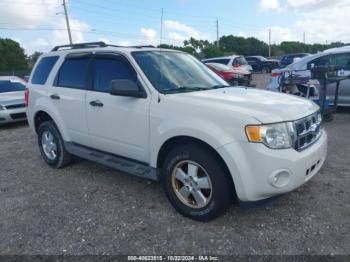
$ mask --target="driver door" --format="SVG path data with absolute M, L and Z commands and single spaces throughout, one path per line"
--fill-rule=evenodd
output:
M 89 134 L 94 148 L 106 152 L 144 162 L 148 162 L 149 132 L 149 116 L 150 98 L 149 94 L 146 98 L 139 98 L 111 95 L 111 80 L 128 79 L 133 81 L 137 81 L 137 73 L 129 62 L 124 56 L 116 54 L 96 53 L 93 58 L 93 71 L 92 87 L 87 93 L 86 103 Z

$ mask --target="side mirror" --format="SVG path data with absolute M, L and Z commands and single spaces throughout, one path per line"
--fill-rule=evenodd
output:
M 121 79 L 117 80 L 112 80 L 111 83 L 111 90 L 110 94 L 112 95 L 119 96 L 131 97 L 140 98 L 146 98 L 146 94 L 144 90 L 140 89 L 138 85 L 133 81 L 129 79 Z

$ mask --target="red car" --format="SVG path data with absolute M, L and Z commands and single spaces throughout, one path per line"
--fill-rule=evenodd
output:
M 251 73 L 248 71 L 241 69 L 234 69 L 228 66 L 218 63 L 205 63 L 209 68 L 220 76 L 224 79 L 230 84 L 234 86 L 241 85 L 249 85 L 250 83 L 251 77 Z

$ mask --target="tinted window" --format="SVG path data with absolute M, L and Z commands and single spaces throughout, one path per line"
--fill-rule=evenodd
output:
M 331 57 L 330 58 L 330 64 L 332 65 L 339 66 L 343 69 L 346 70 L 350 70 L 350 53 L 345 53 L 343 54 L 337 54 Z
M 0 93 L 11 92 L 20 91 L 24 91 L 25 89 L 25 85 L 19 82 L 12 82 L 9 80 L 0 80 Z
M 122 58 L 118 59 L 108 58 L 97 58 L 95 61 L 94 89 L 94 90 L 102 92 L 111 92 L 111 81 L 119 79 L 129 79 L 136 80 L 136 76 L 134 72 L 131 67 L 126 60 Z
M 86 83 L 89 61 L 91 60 L 88 58 L 71 58 L 73 59 L 68 59 L 64 62 L 59 71 L 59 74 L 57 80 L 57 86 L 64 87 L 74 88 L 79 89 L 86 89 Z
M 213 59 L 209 60 L 204 61 L 206 62 L 218 63 L 226 65 L 229 63 L 229 59 Z
M 41 84 L 41 85 L 45 84 L 50 73 L 52 69 L 59 57 L 60 56 L 51 56 L 49 57 L 45 57 L 41 58 L 36 67 L 31 81 L 32 84 Z
M 327 56 L 324 56 L 309 62 L 310 64 L 314 64 L 314 66 L 329 66 L 330 62 L 329 58 L 331 57 Z

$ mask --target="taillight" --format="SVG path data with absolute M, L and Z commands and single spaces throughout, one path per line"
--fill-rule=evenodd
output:
M 29 90 L 30 89 L 26 88 L 24 94 L 24 102 L 26 107 L 28 107 L 29 103 Z
M 280 74 L 281 73 L 273 72 L 271 73 L 271 77 L 278 77 Z
M 236 68 L 240 67 L 240 64 L 236 63 L 235 62 L 232 66 Z

